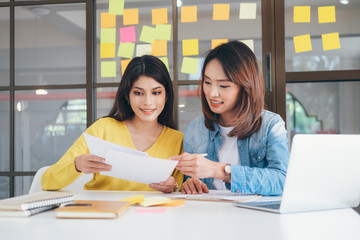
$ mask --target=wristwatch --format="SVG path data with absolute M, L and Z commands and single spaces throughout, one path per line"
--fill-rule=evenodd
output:
M 231 173 L 232 169 L 231 168 L 231 164 L 227 163 L 225 166 L 224 170 L 225 174 L 225 178 L 224 178 L 223 182 L 227 182 L 230 183 L 231 181 Z

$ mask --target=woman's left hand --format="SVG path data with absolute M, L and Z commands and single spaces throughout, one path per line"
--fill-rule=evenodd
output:
M 150 187 L 156 190 L 166 193 L 170 193 L 174 191 L 176 183 L 174 177 L 170 176 L 166 181 L 163 181 L 159 183 L 153 183 L 149 184 L 149 188 Z

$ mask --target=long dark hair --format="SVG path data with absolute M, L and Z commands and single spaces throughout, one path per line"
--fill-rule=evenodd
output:
M 158 122 L 163 125 L 167 126 L 171 128 L 175 128 L 174 115 L 173 110 L 174 96 L 172 82 L 168 71 L 164 63 L 159 59 L 153 56 L 149 55 L 145 55 L 140 57 L 136 57 L 130 61 L 124 73 L 119 86 L 116 96 L 114 104 L 108 116 L 114 118 L 119 121 L 123 121 L 128 119 L 134 116 L 134 113 L 128 101 L 130 91 L 134 82 L 141 76 L 146 76 L 152 78 L 156 81 L 164 86 L 166 93 L 166 100 L 164 108 L 158 118 Z
M 204 79 L 206 66 L 211 60 L 216 59 L 220 62 L 228 79 L 239 86 L 240 90 L 235 111 L 235 117 L 232 122 L 233 129 L 228 136 L 236 136 L 241 139 L 245 138 L 251 135 L 259 129 L 261 125 L 261 114 L 264 107 L 264 95 L 265 97 L 264 83 L 260 68 L 255 55 L 249 47 L 243 43 L 238 41 L 231 41 L 215 48 L 209 52 L 206 58 L 202 69 L 201 90 L 201 95 L 202 109 L 204 114 L 206 127 L 210 130 L 214 130 L 214 122 L 218 123 L 218 116 L 212 112 L 209 106 L 204 93 L 203 88 Z

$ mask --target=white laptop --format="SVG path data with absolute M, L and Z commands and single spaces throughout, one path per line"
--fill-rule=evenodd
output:
M 293 139 L 288 169 L 281 201 L 267 202 L 260 202 L 237 203 L 237 206 L 279 213 L 285 213 L 324 210 L 355 207 L 358 206 L 360 199 L 360 134 L 356 135 L 330 134 L 296 134 Z

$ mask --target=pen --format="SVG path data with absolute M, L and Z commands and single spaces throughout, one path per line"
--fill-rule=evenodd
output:
M 205 153 L 200 154 L 201 156 L 205 157 L 209 154 Z

